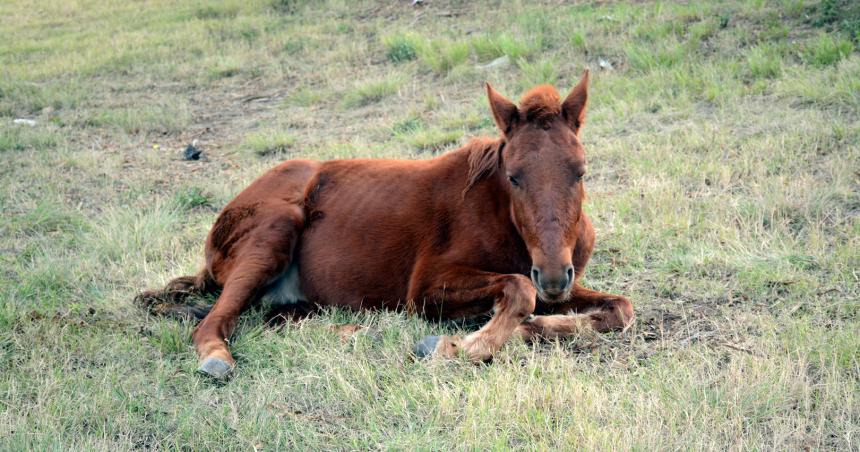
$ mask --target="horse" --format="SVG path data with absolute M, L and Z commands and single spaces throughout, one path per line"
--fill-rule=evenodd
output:
M 485 325 L 465 336 L 426 336 L 412 350 L 419 359 L 464 357 L 475 362 L 489 361 L 513 336 L 528 341 L 571 336 L 587 328 L 600 332 L 626 329 L 634 319 L 633 305 L 627 298 L 588 289 L 579 283 L 594 248 L 595 230 L 584 211 L 586 159 L 581 137 L 586 115 L 589 74 L 587 69 L 564 101 L 550 84 L 528 89 L 517 106 L 485 83 L 490 110 L 500 133 L 496 138 L 474 138 L 462 147 L 427 160 L 350 159 L 325 161 L 289 160 L 264 173 L 222 209 L 206 239 L 204 268 L 197 275 L 174 278 L 162 291 L 142 292 L 137 302 L 157 313 L 183 312 L 202 319 L 191 334 L 201 372 L 221 380 L 236 368 L 227 342 L 243 309 L 260 300 L 279 305 L 401 310 L 434 319 L 460 319 L 492 314 Z M 178 302 L 189 294 L 218 294 L 213 307 L 184 307 Z

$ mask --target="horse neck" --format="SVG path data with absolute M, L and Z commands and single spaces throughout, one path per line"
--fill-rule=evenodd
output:
M 514 228 L 510 215 L 510 195 L 506 180 L 501 174 L 499 166 L 500 159 L 499 155 L 503 146 L 503 140 L 482 138 L 470 141 L 467 145 L 455 152 L 462 155 L 456 164 L 467 166 L 469 169 L 462 183 L 462 196 L 464 203 L 469 209 L 479 211 L 483 216 L 496 219 L 506 228 Z

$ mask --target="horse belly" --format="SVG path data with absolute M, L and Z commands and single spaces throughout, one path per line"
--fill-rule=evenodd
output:
M 274 306 L 282 306 L 295 305 L 300 303 L 307 302 L 307 298 L 301 290 L 300 277 L 298 262 L 293 260 L 287 270 L 273 279 L 267 287 L 266 291 L 261 299 L 262 303 Z
M 342 306 L 354 309 L 375 308 L 396 309 L 403 304 L 407 293 L 412 257 L 406 241 L 393 240 L 375 236 L 372 232 L 334 228 L 332 224 L 317 224 L 303 233 L 296 256 L 301 268 L 300 278 L 302 291 L 311 302 L 325 306 Z

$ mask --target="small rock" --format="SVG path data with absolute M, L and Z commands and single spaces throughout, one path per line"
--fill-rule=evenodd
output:
M 196 147 L 197 140 L 195 140 L 186 147 L 183 153 L 183 158 L 186 160 L 199 160 L 201 155 L 202 151 Z
M 34 126 L 38 123 L 35 120 L 19 118 L 13 120 L 13 124 L 20 125 Z
M 598 64 L 601 69 L 608 70 L 614 70 L 613 65 L 607 60 L 600 58 Z
M 478 68 L 487 70 L 494 69 L 499 69 L 508 67 L 510 64 L 510 58 L 506 55 L 495 59 L 489 63 L 485 65 L 479 65 Z

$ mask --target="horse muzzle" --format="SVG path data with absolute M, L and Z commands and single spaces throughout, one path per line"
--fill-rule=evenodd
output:
M 531 272 L 531 279 L 541 299 L 547 302 L 562 302 L 568 298 L 573 284 L 574 270 L 572 266 L 568 265 L 561 271 L 554 275 L 549 274 L 540 269 L 538 266 L 533 266 Z

